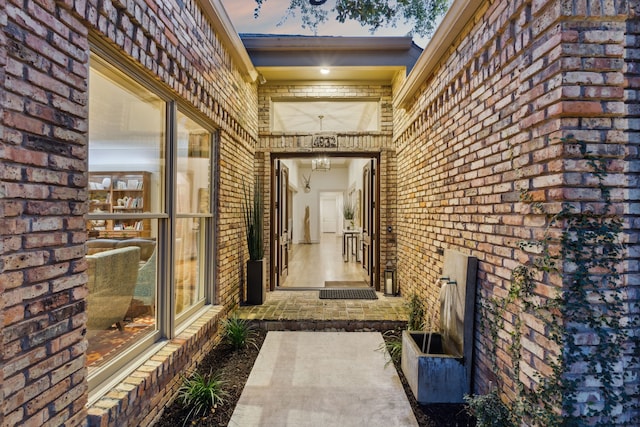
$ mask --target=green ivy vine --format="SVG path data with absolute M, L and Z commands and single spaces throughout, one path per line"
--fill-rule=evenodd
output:
M 638 420 L 627 420 L 623 409 L 638 413 L 640 403 L 637 388 L 625 387 L 626 377 L 638 372 L 639 336 L 632 331 L 638 330 L 637 308 L 632 308 L 621 284 L 620 265 L 624 248 L 620 238 L 623 228 L 622 218 L 616 214 L 611 199 L 611 190 L 606 181 L 608 160 L 589 153 L 586 143 L 570 139 L 561 141 L 589 166 L 591 172 L 583 178 L 593 182 L 600 194 L 600 202 L 583 208 L 564 202 L 558 212 L 552 213 L 545 204 L 534 200 L 527 187 L 520 189 L 520 200 L 528 207 L 531 214 L 545 216 L 547 227 L 541 237 L 519 243 L 519 248 L 530 259 L 514 269 L 507 296 L 483 299 L 481 326 L 495 348 L 487 354 L 500 389 L 512 388 L 515 393 L 508 402 L 510 418 L 504 425 L 572 426 L 593 425 L 601 426 L 620 425 L 637 425 Z M 536 337 L 545 336 L 548 342 L 537 343 L 546 349 L 541 360 L 550 370 L 543 375 L 537 370 L 530 380 L 521 370 L 524 357 L 523 339 L 531 339 L 524 327 L 527 322 L 535 322 Z M 578 395 L 586 390 L 601 396 L 593 402 Z M 509 355 L 510 363 L 505 366 L 497 355 L 500 350 Z M 563 284 L 548 292 L 543 289 L 548 283 Z M 503 384 L 505 376 L 513 385 Z

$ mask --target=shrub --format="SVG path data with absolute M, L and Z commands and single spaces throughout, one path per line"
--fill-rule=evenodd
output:
M 402 339 L 394 330 L 390 330 L 383 333 L 384 343 L 379 346 L 378 350 L 382 351 L 386 350 L 390 357 L 390 359 L 385 366 L 392 362 L 395 363 L 399 363 L 402 355 Z
M 407 330 L 420 330 L 424 323 L 424 317 L 425 315 L 423 307 L 419 297 L 417 293 L 412 293 L 409 297 L 407 304 L 408 314 L 408 321 Z
M 178 401 L 186 408 L 190 408 L 184 424 L 193 417 L 204 416 L 207 412 L 212 411 L 220 404 L 224 403 L 224 398 L 229 394 L 223 388 L 223 382 L 219 374 L 215 374 L 203 375 L 196 371 L 188 377 L 183 377 L 183 381 L 178 391 Z
M 223 334 L 224 340 L 231 345 L 237 350 L 245 347 L 248 345 L 252 345 L 256 348 L 258 348 L 255 340 L 256 336 L 256 332 L 253 326 L 247 320 L 238 318 L 236 314 L 235 314 L 222 322 Z
M 491 392 L 485 395 L 474 395 L 472 396 L 466 395 L 464 399 L 467 405 L 467 412 L 477 418 L 477 427 L 513 427 L 514 425 L 511 420 L 509 411 L 500 398 L 496 388 L 491 391 Z

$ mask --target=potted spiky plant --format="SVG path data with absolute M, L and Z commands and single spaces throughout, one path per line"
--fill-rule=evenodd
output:
M 263 231 L 264 211 L 263 196 L 260 179 L 257 176 L 254 184 L 253 195 L 248 191 L 243 180 L 243 191 L 244 195 L 243 204 L 243 210 L 247 244 L 249 255 L 249 259 L 247 262 L 247 297 L 246 301 L 248 304 L 259 305 L 264 302 L 266 295 L 266 265 L 264 261 L 264 238 Z

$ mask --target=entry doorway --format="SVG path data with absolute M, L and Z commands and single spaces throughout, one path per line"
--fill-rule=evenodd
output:
M 379 226 L 378 203 L 379 193 L 378 177 L 375 171 L 378 160 L 377 153 L 367 158 L 361 153 L 285 153 L 272 156 L 271 217 L 270 244 L 271 250 L 271 290 L 281 289 L 286 290 L 328 287 L 327 283 L 344 282 L 379 288 L 379 245 L 377 241 Z M 356 212 L 353 220 L 344 221 L 343 206 L 349 200 Z M 320 171 L 312 169 L 312 162 L 321 154 L 329 166 Z M 350 239 L 345 239 L 343 232 L 348 226 Z M 345 250 L 345 241 L 349 247 Z

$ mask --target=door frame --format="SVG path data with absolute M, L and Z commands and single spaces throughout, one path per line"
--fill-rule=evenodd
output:
M 374 251 L 375 265 L 371 273 L 371 281 L 375 290 L 380 290 L 381 283 L 380 254 L 380 182 L 380 152 L 338 152 L 314 151 L 312 152 L 282 153 L 270 153 L 270 162 L 268 176 L 274 177 L 277 160 L 288 159 L 292 159 L 311 158 L 319 156 L 328 157 L 349 157 L 356 158 L 375 159 L 377 165 L 374 176 L 375 182 L 375 205 L 374 238 L 375 242 Z M 270 221 L 267 246 L 271 248 L 269 256 L 270 260 L 269 265 L 269 287 L 272 292 L 276 289 L 277 277 L 278 272 L 275 266 L 277 254 L 273 250 L 274 241 L 277 238 L 275 234 L 277 230 L 275 225 L 276 217 L 275 201 L 276 193 L 276 184 L 272 178 L 270 196 L 269 215 Z

